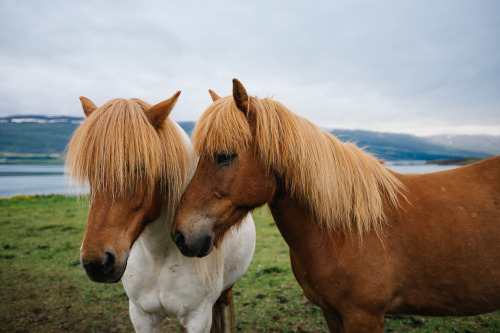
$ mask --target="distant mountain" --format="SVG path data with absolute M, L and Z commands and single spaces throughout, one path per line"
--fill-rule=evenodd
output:
M 58 116 L 51 117 L 49 116 L 27 115 L 25 116 L 13 116 L 0 118 L 0 152 L 4 153 L 31 154 L 62 154 L 72 135 L 75 130 L 84 119 L 80 117 Z M 180 122 L 179 125 L 190 135 L 194 127 L 195 122 Z
M 0 118 L 0 123 L 41 123 L 46 124 L 63 123 L 74 124 L 78 125 L 82 122 L 84 118 L 80 117 L 62 116 L 51 116 L 29 115 L 24 115 L 20 116 L 12 116 L 4 117 Z
M 189 122 L 178 122 L 178 123 L 185 132 L 191 137 L 193 131 L 195 126 L 196 122 L 191 122 L 187 121 Z
M 353 142 L 367 151 L 384 160 L 428 160 L 458 158 L 483 157 L 500 154 L 500 137 L 492 136 L 444 136 L 420 137 L 404 134 L 383 133 L 358 130 L 342 130 L 336 129 L 330 131 L 341 140 Z M 62 116 L 54 117 L 30 115 L 26 116 L 15 116 L 0 118 L 0 154 L 8 153 L 21 154 L 62 154 L 73 132 L 84 119 L 80 117 L 68 117 Z M 190 136 L 196 122 L 179 122 L 180 125 Z
M 83 119 L 75 117 L 55 117 L 33 116 L 16 116 L 0 118 L 0 152 L 17 153 L 23 154 L 27 153 L 38 154 L 55 154 L 63 152 L 73 132 Z
M 464 149 L 471 151 L 479 152 L 490 155 L 500 155 L 500 136 L 480 135 L 435 135 L 433 136 L 426 137 L 427 141 L 433 144 L 437 144 L 443 146 Z
M 496 154 L 493 152 L 489 153 L 481 150 L 469 149 L 465 146 L 456 145 L 452 146 L 432 142 L 428 138 L 405 134 L 386 133 L 357 130 L 345 130 L 336 129 L 329 131 L 343 141 L 348 141 L 353 142 L 367 151 L 385 160 L 429 160 L 459 158 L 482 157 L 487 157 Z

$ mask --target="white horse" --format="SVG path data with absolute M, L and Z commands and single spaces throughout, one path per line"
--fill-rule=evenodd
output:
M 234 319 L 231 288 L 247 269 L 253 255 L 255 244 L 255 227 L 251 215 L 246 216 L 239 227 L 232 230 L 232 236 L 225 238 L 211 254 L 203 258 L 189 258 L 182 255 L 170 235 L 175 209 L 196 168 L 197 160 L 188 135 L 168 116 L 181 92 L 177 92 L 172 98 L 153 106 L 138 99 L 114 99 L 97 108 L 89 99 L 81 97 L 82 105 L 86 118 L 76 131 L 68 147 L 66 165 L 69 176 L 81 184 L 89 183 L 91 204 L 86 232 L 81 247 L 81 262 L 91 280 L 98 282 L 116 282 L 121 279 L 129 301 L 130 316 L 136 332 L 160 332 L 163 319 L 167 316 L 176 316 L 188 332 L 209 332 L 212 326 L 212 331 L 229 332 L 234 329 Z M 212 320 L 212 307 L 214 312 L 217 322 Z

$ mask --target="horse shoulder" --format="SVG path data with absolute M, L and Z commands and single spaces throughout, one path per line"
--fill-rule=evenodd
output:
M 392 298 L 395 287 L 394 272 L 391 261 L 380 239 L 374 231 L 367 234 L 360 240 L 358 234 L 347 235 L 339 231 L 332 234 L 320 227 L 306 208 L 288 196 L 284 196 L 276 199 L 270 206 L 277 225 L 289 246 L 292 269 L 307 298 L 315 304 L 323 308 L 333 308 L 340 313 L 356 304 L 369 304 L 369 310 L 383 308 Z

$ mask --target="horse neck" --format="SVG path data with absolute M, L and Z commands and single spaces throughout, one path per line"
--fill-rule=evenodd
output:
M 167 253 L 171 252 L 172 249 L 177 250 L 176 246 L 170 235 L 171 227 L 173 223 L 175 212 L 170 209 L 168 204 L 169 200 L 176 200 L 177 203 L 180 198 L 166 198 L 166 202 L 160 216 L 146 227 L 137 241 L 141 242 L 146 249 L 151 253 L 163 256 Z M 188 135 L 185 132 L 176 122 L 174 122 L 176 129 L 181 133 L 185 150 L 188 156 L 188 177 L 186 187 L 194 174 L 197 165 L 198 159 L 194 152 L 191 142 Z
M 314 244 L 318 242 L 318 238 L 331 239 L 319 226 L 313 215 L 307 207 L 302 204 L 299 200 L 293 198 L 284 188 L 284 186 L 280 186 L 272 200 L 268 204 L 275 223 L 287 244 L 292 250 L 301 244 Z
M 148 225 L 142 233 L 136 242 L 140 243 L 142 247 L 155 256 L 164 256 L 169 250 L 171 248 L 176 247 L 170 235 L 170 231 L 173 221 L 173 213 L 169 211 L 166 205 L 159 217 Z

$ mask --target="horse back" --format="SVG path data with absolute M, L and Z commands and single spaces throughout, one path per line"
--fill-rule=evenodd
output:
M 391 312 L 404 312 L 431 315 L 464 315 L 482 313 L 500 308 L 500 157 L 495 157 L 464 167 L 447 171 L 421 175 L 396 175 L 407 187 L 407 201 L 402 201 L 400 208 L 390 213 L 390 225 L 384 238 L 388 249 L 393 259 L 398 290 L 390 308 Z

